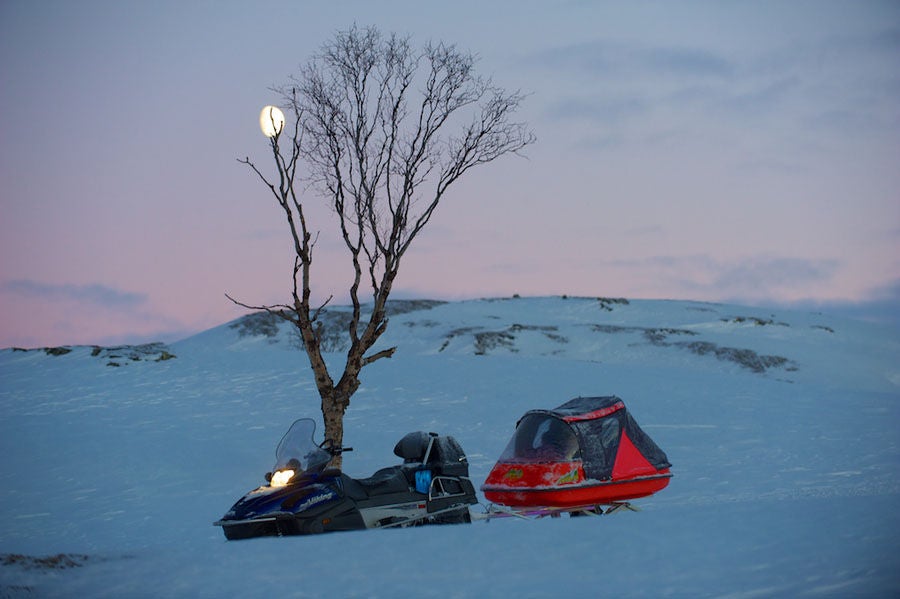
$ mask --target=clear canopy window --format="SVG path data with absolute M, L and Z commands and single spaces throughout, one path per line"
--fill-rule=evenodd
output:
M 569 425 L 559 419 L 541 414 L 528 414 L 522 419 L 509 443 L 501 456 L 500 460 L 507 462 L 549 462 L 570 461 L 574 459 L 580 459 L 580 455 L 577 438 Z

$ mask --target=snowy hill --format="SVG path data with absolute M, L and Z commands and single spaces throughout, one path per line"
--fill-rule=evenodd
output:
M 121 348 L 79 347 L 0 351 L 0 597 L 63 596 L 220 596 L 248 595 L 372 597 L 419 596 L 675 596 L 897 596 L 900 584 L 900 331 L 816 314 L 701 303 L 556 297 L 455 302 L 396 301 L 384 345 L 399 345 L 396 356 L 368 367 L 346 418 L 346 472 L 362 477 L 396 461 L 391 449 L 402 435 L 415 429 L 454 434 L 468 454 L 472 478 L 479 486 L 502 450 L 519 416 L 530 408 L 553 407 L 577 395 L 617 394 L 670 458 L 675 478 L 660 494 L 637 502 L 643 511 L 586 519 L 506 520 L 466 525 L 229 542 L 211 525 L 272 466 L 275 445 L 294 418 L 321 415 L 308 364 L 290 328 L 264 315 L 251 315 L 174 344 Z M 334 363 L 341 361 L 343 309 L 335 307 L 325 317 Z

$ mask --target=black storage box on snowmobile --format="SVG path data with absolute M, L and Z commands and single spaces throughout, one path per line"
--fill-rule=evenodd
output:
M 435 433 L 426 433 L 421 430 L 406 434 L 395 446 L 393 453 L 404 460 L 404 464 L 416 464 L 418 469 L 427 468 L 432 470 L 434 475 L 457 476 L 468 476 L 468 464 L 464 451 L 454 437 L 448 435 L 442 436 Z

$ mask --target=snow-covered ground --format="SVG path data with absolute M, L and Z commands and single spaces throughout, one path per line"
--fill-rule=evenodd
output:
M 227 542 L 213 523 L 272 466 L 275 445 L 294 418 L 321 415 L 305 356 L 296 347 L 290 330 L 261 320 L 227 324 L 167 347 L 104 350 L 76 346 L 70 353 L 3 350 L 0 360 L 0 597 L 89 596 L 136 597 L 310 596 L 367 597 L 654 596 L 695 597 L 900 596 L 900 330 L 823 315 L 701 303 L 656 301 L 611 302 L 590 298 L 528 298 L 431 304 L 399 302 L 384 343 L 400 345 L 396 356 L 368 367 L 346 418 L 346 472 L 362 477 L 396 461 L 391 448 L 409 430 L 428 430 L 455 435 L 469 456 L 471 476 L 479 486 L 502 450 L 520 414 L 531 408 L 556 406 L 577 395 L 620 395 L 640 424 L 668 454 L 676 477 L 659 495 L 636 502 L 643 510 L 588 519 L 500 520 L 462 525 Z M 332 311 L 330 325 L 338 328 L 341 315 Z

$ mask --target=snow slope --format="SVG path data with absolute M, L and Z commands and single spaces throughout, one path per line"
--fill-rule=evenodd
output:
M 667 490 L 637 503 L 643 511 L 587 519 L 501 520 L 463 525 L 228 542 L 212 524 L 271 467 L 276 443 L 294 418 L 319 417 L 317 397 L 305 358 L 288 329 L 258 316 L 225 325 L 167 347 L 103 349 L 77 346 L 68 352 L 2 350 L 0 363 L 0 596 L 214 597 L 248 595 L 369 597 L 648 596 L 695 597 L 898 596 L 900 581 L 900 331 L 825 315 L 689 302 L 607 300 L 559 297 L 434 303 L 397 301 L 384 344 L 399 344 L 397 355 L 368 367 L 346 418 L 346 472 L 363 477 L 396 461 L 391 448 L 404 433 L 422 429 L 455 435 L 467 453 L 476 487 L 485 478 L 524 410 L 555 406 L 577 395 L 619 394 L 641 425 L 669 455 L 675 476 Z M 328 315 L 329 331 L 340 331 L 341 309 Z M 332 361 L 340 362 L 341 341 L 334 334 Z

